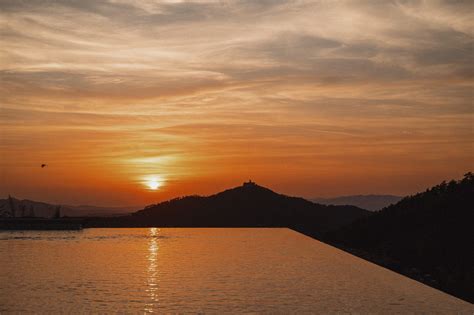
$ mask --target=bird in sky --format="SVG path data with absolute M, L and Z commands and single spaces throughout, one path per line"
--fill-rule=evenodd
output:
M 47 166 L 47 164 L 41 164 L 41 168 L 43 168 Z

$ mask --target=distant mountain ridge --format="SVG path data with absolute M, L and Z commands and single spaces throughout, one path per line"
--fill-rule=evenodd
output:
M 20 200 L 10 196 L 5 199 L 0 199 L 0 217 L 6 217 L 17 218 L 21 217 L 40 218 L 52 218 L 56 216 L 60 210 L 60 206 L 39 202 L 28 200 Z
M 9 196 L 8 198 L 0 199 L 0 218 L 12 218 L 14 217 L 19 218 L 23 217 L 36 218 L 52 218 L 58 215 L 62 217 L 106 216 L 114 216 L 128 214 L 139 207 L 105 207 L 85 205 L 76 206 L 66 205 L 55 205 L 43 202 L 34 201 L 26 199 L 22 200 Z
M 376 195 L 372 194 L 370 195 L 355 195 L 341 196 L 329 198 L 314 198 L 310 199 L 311 201 L 322 204 L 329 205 L 351 205 L 356 206 L 360 208 L 372 211 L 377 211 L 396 203 L 404 198 L 400 196 L 390 195 Z

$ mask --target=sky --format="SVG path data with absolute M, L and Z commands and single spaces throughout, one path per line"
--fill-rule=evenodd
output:
M 405 195 L 421 191 L 444 180 L 457 178 L 474 169 L 473 53 L 474 1 L 283 1 L 277 0 L 237 1 L 61 0 L 0 0 L 0 195 L 67 204 L 143 205 L 187 194 L 208 195 L 251 179 L 278 192 L 305 197 L 382 193 Z

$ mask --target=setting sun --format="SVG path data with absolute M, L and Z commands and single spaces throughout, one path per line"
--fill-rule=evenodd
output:
M 154 177 L 148 177 L 145 182 L 145 184 L 148 188 L 150 190 L 156 190 L 163 186 L 163 179 L 157 176 L 152 176 Z

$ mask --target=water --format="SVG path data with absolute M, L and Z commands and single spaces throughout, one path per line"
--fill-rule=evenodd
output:
M 309 312 L 332 313 L 341 312 L 404 313 L 408 312 L 445 313 L 474 313 L 473 305 L 382 268 L 288 229 L 150 229 L 88 229 L 81 231 L 0 231 L 0 312 L 80 313 L 115 312 L 143 313 L 150 312 L 200 312 L 211 313 L 234 312 L 298 313 Z

